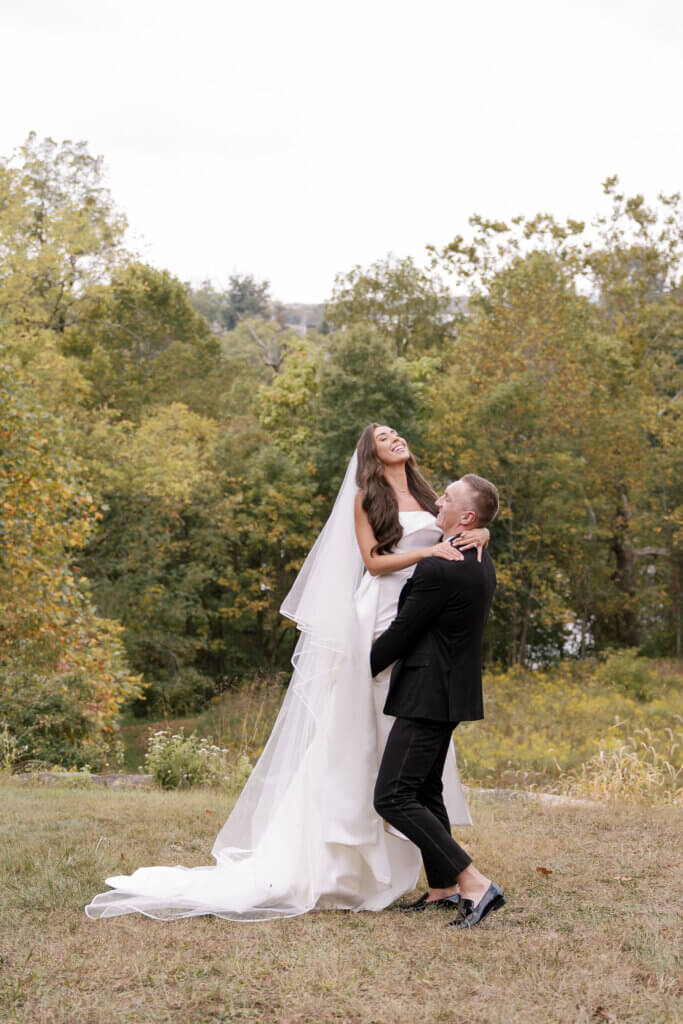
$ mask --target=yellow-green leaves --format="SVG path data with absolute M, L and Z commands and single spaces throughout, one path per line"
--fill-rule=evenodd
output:
M 169 500 L 172 504 L 181 506 L 189 500 L 212 470 L 213 447 L 220 429 L 219 423 L 191 411 L 182 403 L 173 403 L 151 411 L 144 416 L 139 426 L 123 421 L 97 420 L 89 434 L 87 459 L 93 480 L 102 494 L 131 493 Z

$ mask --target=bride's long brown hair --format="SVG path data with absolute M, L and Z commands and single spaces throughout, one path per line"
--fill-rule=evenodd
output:
M 384 476 L 384 465 L 377 454 L 374 431 L 381 424 L 373 423 L 365 427 L 357 445 L 358 463 L 356 482 L 362 494 L 362 506 L 367 515 L 376 539 L 372 554 L 385 554 L 392 550 L 401 538 L 403 534 L 395 492 Z M 405 465 L 408 489 L 422 508 L 436 516 L 438 510 L 436 504 L 437 494 L 421 473 L 412 454 Z

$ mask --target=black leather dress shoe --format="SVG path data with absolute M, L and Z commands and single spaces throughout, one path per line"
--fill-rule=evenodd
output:
M 475 907 L 472 900 L 461 897 L 458 908 L 458 916 L 448 925 L 458 928 L 470 928 L 480 923 L 493 911 L 503 906 L 506 902 L 503 892 L 497 884 L 492 882 L 484 896 Z
M 433 908 L 450 910 L 452 911 L 458 909 L 461 898 L 459 893 L 446 897 L 430 901 L 428 898 L 429 894 L 427 891 L 414 902 L 409 904 L 399 905 L 398 909 L 403 912 L 415 912 Z

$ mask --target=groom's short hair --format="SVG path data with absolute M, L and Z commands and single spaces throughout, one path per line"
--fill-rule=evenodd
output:
M 495 519 L 499 510 L 499 497 L 497 488 L 488 480 L 475 474 L 469 473 L 460 478 L 470 487 L 474 495 L 474 501 L 478 527 L 485 527 Z

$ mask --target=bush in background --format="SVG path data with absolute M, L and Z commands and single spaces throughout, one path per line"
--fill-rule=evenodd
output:
M 575 785 L 584 764 L 590 774 L 602 769 L 594 760 L 604 750 L 603 761 L 622 749 L 621 760 L 663 765 L 662 758 L 672 765 L 673 774 L 664 772 L 669 781 L 648 788 L 653 800 L 662 787 L 673 787 L 681 764 L 681 748 L 671 741 L 683 720 L 682 673 L 677 663 L 645 661 L 628 652 L 617 652 L 600 665 L 593 662 L 565 662 L 551 670 L 514 669 L 486 675 L 484 682 L 485 720 L 460 725 L 454 735 L 460 771 L 465 778 L 487 784 L 555 789 L 560 778 L 568 773 L 567 785 Z M 656 755 L 644 751 L 637 731 L 647 729 L 647 745 Z M 645 793 L 644 785 L 629 788 Z M 643 699 L 644 686 L 652 698 Z
M 3 722 L 0 728 L 0 774 L 11 772 L 17 760 L 19 750 L 16 738 L 11 732 L 6 722 Z
M 200 738 L 194 732 L 186 737 L 182 729 L 177 733 L 173 733 L 168 730 L 158 730 L 151 735 L 145 757 L 145 768 L 164 789 L 183 788 L 200 785 L 217 786 L 227 786 L 231 781 L 233 773 L 228 751 L 211 743 L 207 738 Z
M 652 700 L 656 695 L 659 687 L 659 678 L 655 668 L 655 663 L 648 659 L 638 656 L 637 649 L 628 648 L 608 651 L 594 675 L 595 684 L 608 687 L 612 686 L 623 693 L 640 701 Z
M 120 765 L 123 753 L 115 718 L 111 715 L 99 716 L 92 702 L 92 683 L 85 673 L 72 673 L 60 675 L 34 674 L 26 672 L 5 673 L 0 682 L 0 721 L 3 731 L 3 749 L 13 750 L 10 769 L 61 767 L 78 769 L 87 766 L 94 771 Z

